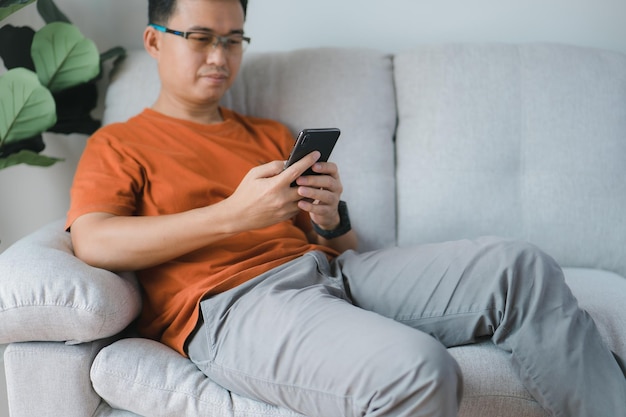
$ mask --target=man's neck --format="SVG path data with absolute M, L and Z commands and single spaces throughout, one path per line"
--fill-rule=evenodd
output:
M 153 110 L 171 117 L 194 122 L 201 124 L 213 124 L 222 122 L 223 118 L 219 108 L 219 103 L 208 105 L 203 107 L 187 106 L 180 104 L 173 105 L 172 103 L 162 97 L 159 97 L 152 107 Z

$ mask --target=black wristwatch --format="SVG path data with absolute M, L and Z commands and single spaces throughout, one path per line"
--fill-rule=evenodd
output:
M 315 222 L 311 222 L 314 229 L 317 234 L 323 238 L 328 240 L 336 238 L 343 235 L 347 233 L 351 230 L 351 225 L 349 217 L 347 205 L 345 201 L 340 201 L 338 205 L 338 211 L 340 218 L 340 223 L 337 228 L 331 230 L 327 230 L 320 228 Z

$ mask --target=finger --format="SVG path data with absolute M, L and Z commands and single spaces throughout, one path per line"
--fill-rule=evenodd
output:
M 316 175 L 302 176 L 297 179 L 296 183 L 301 186 L 319 189 L 323 189 L 332 191 L 336 191 L 340 189 L 339 183 L 336 178 L 325 174 L 323 175 Z
M 260 165 L 251 169 L 250 172 L 251 175 L 256 178 L 269 178 L 278 175 L 283 171 L 284 163 L 281 161 L 273 161 L 268 163 Z
M 312 170 L 317 173 L 322 174 L 329 175 L 335 177 L 339 176 L 338 175 L 338 168 L 336 164 L 331 162 L 317 162 L 312 166 Z
M 298 178 L 310 167 L 314 165 L 321 155 L 319 151 L 314 151 L 304 157 L 297 162 L 290 166 L 284 169 L 283 173 L 288 183 L 292 183 Z
M 332 204 L 338 200 L 343 192 L 343 186 L 341 182 L 338 178 L 335 178 L 328 175 L 313 175 L 301 177 L 295 182 L 301 187 L 305 187 L 313 190 L 309 191 L 301 190 L 308 194 L 313 194 L 312 197 Z M 322 193 L 314 191 L 316 190 L 326 191 Z M 332 193 L 332 197 L 328 194 L 328 193 Z M 326 198 L 327 194 L 330 198 Z
M 339 195 L 332 191 L 328 189 L 322 188 L 302 187 L 298 187 L 298 193 L 304 200 L 310 202 L 314 202 L 318 206 L 336 206 L 339 200 Z
M 298 207 L 302 210 L 309 213 L 313 218 L 317 219 L 316 223 L 324 222 L 326 221 L 322 219 L 330 219 L 329 221 L 334 220 L 337 216 L 337 205 L 323 204 L 317 200 L 313 201 L 307 199 L 305 200 L 300 200 L 298 203 Z

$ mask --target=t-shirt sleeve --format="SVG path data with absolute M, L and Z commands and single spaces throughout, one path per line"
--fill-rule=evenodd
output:
M 102 130 L 95 133 L 89 140 L 79 162 L 70 193 L 71 200 L 66 222 L 66 228 L 69 229 L 74 221 L 84 214 L 96 212 L 104 212 L 121 216 L 129 216 L 135 214 L 137 210 L 137 197 L 143 188 L 142 170 L 140 165 L 113 134 Z

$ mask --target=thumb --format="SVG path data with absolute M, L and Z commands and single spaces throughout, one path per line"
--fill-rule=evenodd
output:
M 252 177 L 257 178 L 270 178 L 275 176 L 279 174 L 283 171 L 284 163 L 283 161 L 273 161 L 268 163 L 252 168 L 249 173 Z

